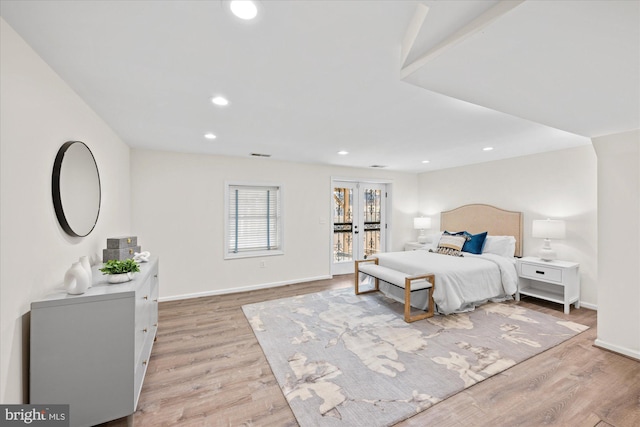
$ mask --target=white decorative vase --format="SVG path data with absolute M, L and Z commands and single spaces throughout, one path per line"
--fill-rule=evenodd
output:
M 130 273 L 112 274 L 108 275 L 108 282 L 112 284 L 115 284 L 127 282 L 131 280 L 132 280 L 133 274 L 133 273 L 128 272 Z
M 64 279 L 64 285 L 67 291 L 67 293 L 76 295 L 84 293 L 89 288 L 90 282 L 89 276 L 88 276 L 86 271 L 83 267 L 80 262 L 76 262 L 66 271 Z
M 92 287 L 92 270 L 88 256 L 81 256 L 79 260 L 79 261 L 84 269 L 86 271 L 89 278 L 89 287 Z

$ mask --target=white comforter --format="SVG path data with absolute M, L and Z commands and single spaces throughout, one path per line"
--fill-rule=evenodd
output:
M 379 265 L 409 274 L 434 273 L 435 279 L 434 300 L 438 307 L 438 311 L 445 314 L 463 311 L 467 311 L 488 300 L 503 300 L 508 298 L 517 291 L 517 274 L 514 260 L 493 254 L 476 255 L 465 253 L 463 258 L 433 253 L 423 250 L 411 251 L 382 253 L 374 255 L 379 259 Z M 426 309 L 426 292 L 413 292 L 412 297 L 412 305 Z M 388 295 L 403 301 L 403 290 L 393 286 L 386 286 L 381 289 Z M 424 294 L 420 299 L 418 294 Z

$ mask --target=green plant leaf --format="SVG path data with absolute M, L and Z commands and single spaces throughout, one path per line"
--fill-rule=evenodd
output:
M 110 260 L 105 263 L 104 267 L 99 270 L 105 275 L 114 274 L 120 274 L 132 272 L 139 272 L 140 270 L 139 265 L 132 259 L 121 260 L 123 261 L 115 260 Z

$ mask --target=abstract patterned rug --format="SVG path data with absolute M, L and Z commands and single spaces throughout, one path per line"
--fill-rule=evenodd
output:
M 407 418 L 460 391 L 556 345 L 589 328 L 517 306 L 498 303 L 486 304 L 469 313 L 441 316 L 408 324 L 402 319 L 403 305 L 385 297 L 380 293 L 356 296 L 352 289 L 341 289 L 242 306 L 279 384 L 300 426 L 389 426 Z

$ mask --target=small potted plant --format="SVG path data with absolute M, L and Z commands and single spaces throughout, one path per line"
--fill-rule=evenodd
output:
M 133 279 L 133 273 L 140 271 L 139 265 L 132 259 L 120 260 L 110 260 L 105 263 L 104 267 L 99 270 L 104 274 L 109 276 L 107 281 L 110 283 L 121 283 L 129 281 Z

